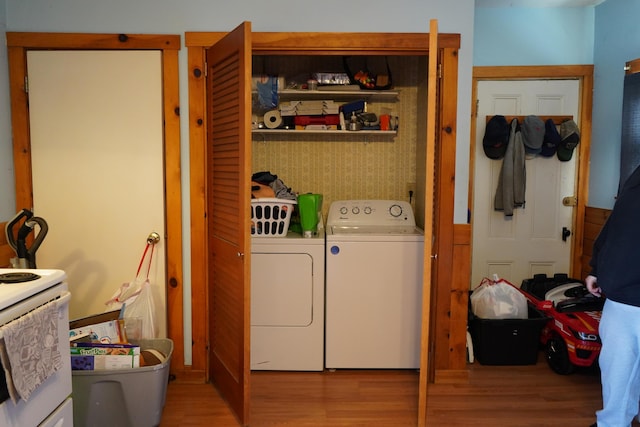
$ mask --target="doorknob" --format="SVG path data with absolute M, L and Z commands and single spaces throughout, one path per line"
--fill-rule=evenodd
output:
M 153 245 L 157 244 L 160 240 L 160 235 L 156 232 L 151 232 L 147 238 L 147 243 L 151 245 Z
M 562 230 L 562 240 L 566 242 L 568 237 L 571 235 L 571 231 L 566 227 L 563 227 Z

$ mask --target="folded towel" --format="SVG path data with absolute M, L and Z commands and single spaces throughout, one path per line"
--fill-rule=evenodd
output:
M 17 404 L 20 399 L 27 401 L 32 393 L 53 374 L 62 367 L 62 361 L 58 346 L 58 305 L 57 301 L 52 301 L 0 327 L 0 359 L 5 372 L 9 393 L 13 402 Z

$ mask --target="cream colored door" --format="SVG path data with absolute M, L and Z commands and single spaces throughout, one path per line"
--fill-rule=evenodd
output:
M 574 150 L 574 154 L 569 162 L 561 162 L 555 157 L 546 158 L 540 156 L 526 160 L 526 207 L 515 209 L 513 217 L 506 218 L 503 213 L 493 209 L 493 203 L 502 161 L 489 159 L 484 153 L 482 142 L 486 125 L 486 117 L 497 114 L 506 115 L 571 115 L 579 126 L 579 100 L 580 86 L 578 80 L 520 80 L 516 81 L 478 81 L 478 110 L 476 134 L 473 217 L 473 231 L 472 288 L 479 284 L 483 277 L 491 277 L 495 274 L 517 285 L 524 279 L 539 273 L 550 275 L 570 272 L 571 236 L 563 238 L 563 228 L 570 231 L 573 223 L 573 207 L 563 205 L 563 198 L 575 195 L 576 185 L 575 181 L 578 150 Z
M 70 316 L 75 318 L 103 312 L 107 308 L 104 303 L 122 283 L 133 279 L 149 233 L 155 231 L 164 236 L 164 206 L 162 64 L 160 51 L 28 51 L 29 101 L 34 212 L 48 222 L 49 232 L 37 253 L 37 267 L 42 268 L 58 268 L 67 271 L 71 291 Z M 157 315 L 161 336 L 166 334 L 164 242 L 162 238 L 154 251 L 154 262 L 150 275 L 158 304 Z

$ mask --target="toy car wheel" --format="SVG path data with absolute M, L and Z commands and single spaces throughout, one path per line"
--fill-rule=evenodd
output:
M 546 349 L 546 357 L 548 364 L 553 371 L 561 375 L 568 375 L 574 372 L 575 366 L 571 363 L 565 341 L 557 334 L 554 333 L 547 342 Z

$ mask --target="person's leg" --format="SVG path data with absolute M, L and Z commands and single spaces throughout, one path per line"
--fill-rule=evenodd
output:
M 630 426 L 633 418 L 638 414 L 638 403 L 640 399 L 640 307 L 626 305 L 607 300 L 604 307 L 599 327 L 599 333 L 603 344 L 599 359 L 601 374 L 603 401 L 603 409 L 596 412 L 598 427 L 611 427 Z

